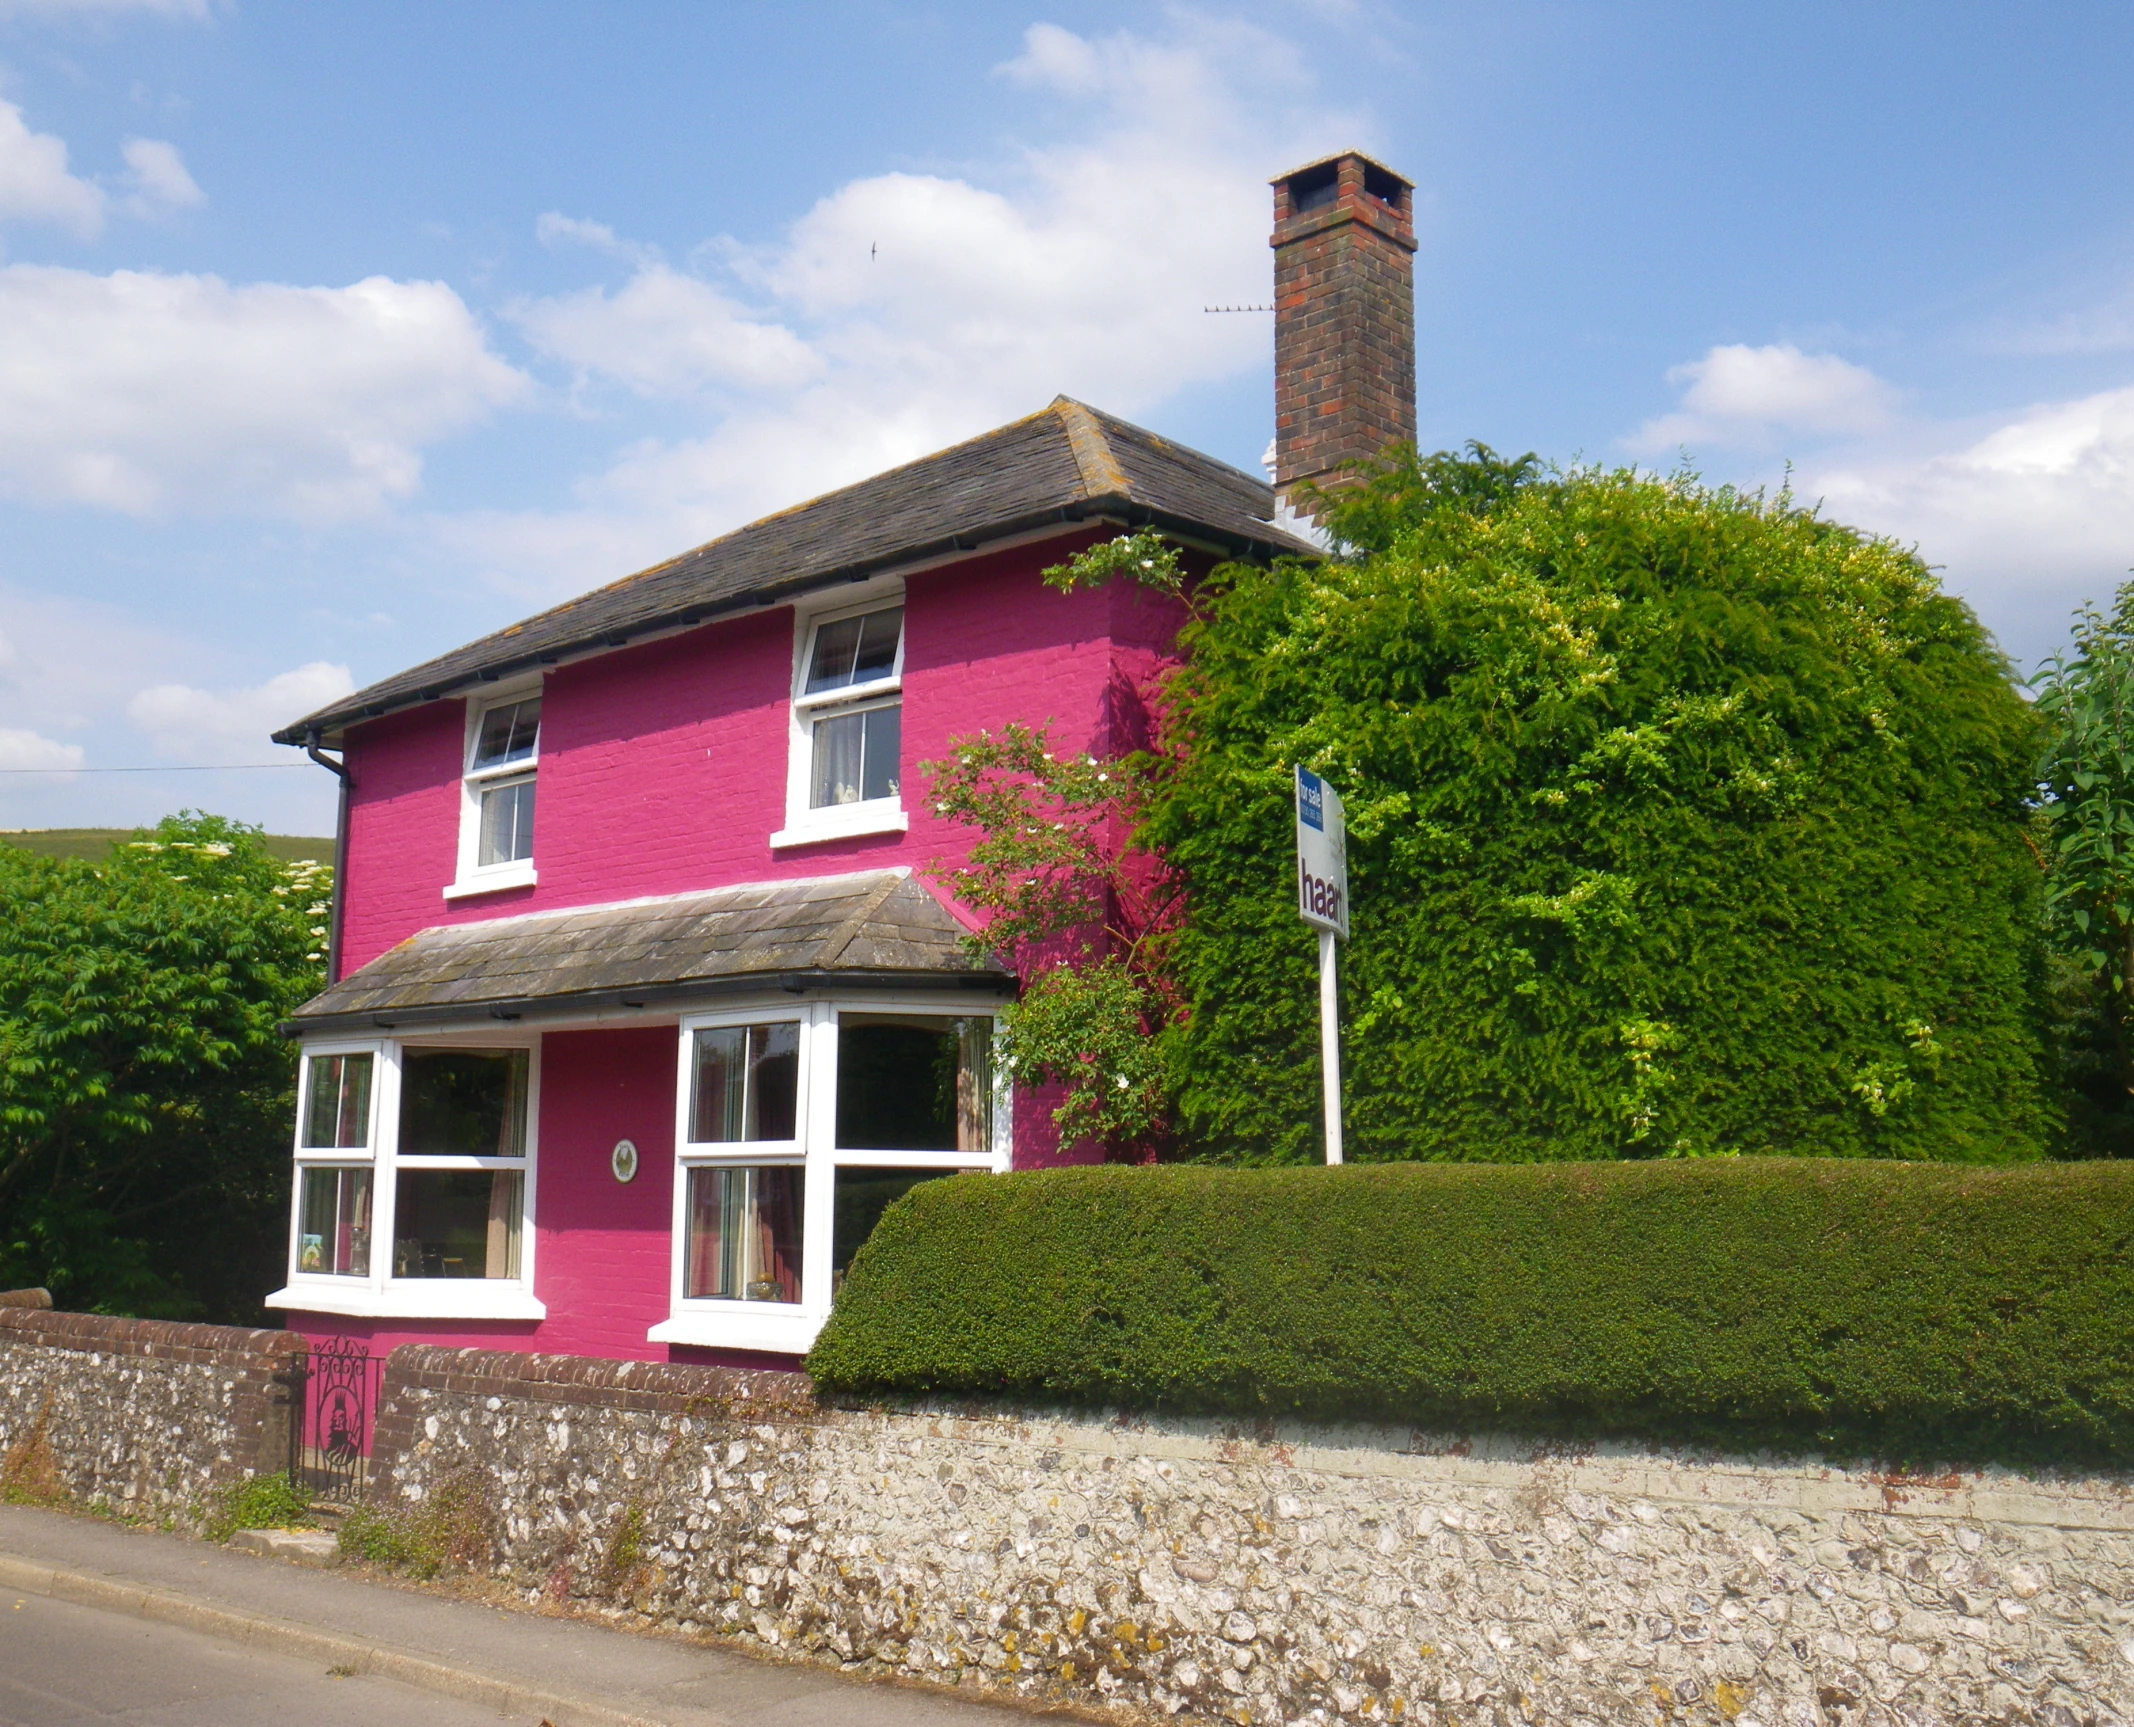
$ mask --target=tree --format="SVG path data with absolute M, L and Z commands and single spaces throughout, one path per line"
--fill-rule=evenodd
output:
M 2070 652 L 2053 656 L 2032 683 L 2048 734 L 2037 772 L 2047 868 L 2046 906 L 2063 973 L 2059 1001 L 2063 1052 L 2072 1099 L 2074 1150 L 2126 1155 L 2134 1119 L 2134 581 L 2120 587 L 2109 616 L 2087 606 L 2079 613 Z
M 256 1321 L 285 1249 L 295 1060 L 277 1022 L 321 986 L 329 872 L 314 864 L 277 861 L 253 828 L 189 813 L 115 848 L 107 862 L 44 858 L 0 843 L 0 1286 L 45 1283 L 61 1306 L 146 1315 Z
M 1170 697 L 1169 759 L 1152 780 L 1140 837 L 1176 876 L 1186 911 L 1165 960 L 1182 1011 L 1169 1030 L 1176 1124 L 1186 1147 L 1210 1158 L 1286 1161 L 1315 1159 L 1313 942 L 1290 903 L 1290 765 L 1301 762 L 1332 778 L 1348 804 L 1354 928 L 1343 979 L 1350 1152 L 1355 1158 L 1541 1159 L 1755 1152 L 2001 1159 L 2039 1156 L 2054 1126 L 2042 1083 L 2040 877 L 2026 834 L 2038 724 L 1976 619 L 1910 553 L 1775 498 L 1627 471 L 1550 473 L 1472 445 L 1464 456 L 1396 453 L 1366 485 L 1327 501 L 1336 558 L 1220 571 L 1201 588 Z

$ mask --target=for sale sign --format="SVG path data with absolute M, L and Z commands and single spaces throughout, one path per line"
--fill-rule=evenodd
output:
M 1303 920 L 1347 940 L 1349 933 L 1349 915 L 1344 814 L 1340 798 L 1330 783 L 1300 765 L 1295 768 L 1296 833 L 1298 908 Z

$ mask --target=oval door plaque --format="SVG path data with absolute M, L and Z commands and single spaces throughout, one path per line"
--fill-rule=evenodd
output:
M 616 1143 L 611 1156 L 611 1168 L 616 1180 L 621 1183 L 627 1183 L 633 1180 L 638 1170 L 639 1158 L 637 1149 L 631 1139 L 623 1138 Z

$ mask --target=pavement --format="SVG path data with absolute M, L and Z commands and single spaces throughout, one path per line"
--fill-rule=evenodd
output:
M 725 1647 L 519 1611 L 103 1521 L 21 1506 L 0 1506 L 0 1727 L 115 1720 L 163 1724 L 305 1720 L 323 1727 L 376 1723 L 549 1722 L 555 1727 L 1031 1727 L 1032 1715 L 1015 1708 L 753 1657 Z

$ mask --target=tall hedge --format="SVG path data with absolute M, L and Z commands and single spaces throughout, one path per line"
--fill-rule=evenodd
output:
M 1910 1460 L 2134 1461 L 2134 1167 L 2104 1162 L 1987 1169 L 1858 1160 L 1729 1159 L 1640 1163 L 1228 1170 L 1179 1165 L 957 1177 L 920 1185 L 888 1211 L 851 1268 L 807 1368 L 827 1389 L 848 1394 L 971 1394 L 1133 1409 L 1388 1420 L 1438 1429 L 1645 1437 Z
M 1183 1146 L 1222 1161 L 1316 1160 L 1314 941 L 1292 910 L 1290 764 L 1302 761 L 1333 780 L 1348 804 L 1354 938 L 1342 952 L 1349 1156 L 1368 1159 L 1576 1159 L 1723 1152 L 2014 1161 L 2039 1155 L 2054 1130 L 2040 1080 L 2040 869 L 2025 832 L 2038 727 L 1985 632 L 1913 555 L 1778 500 L 1620 471 L 1547 476 L 1440 457 L 1395 472 L 1336 519 L 1352 550 L 1323 565 L 1228 571 L 1207 589 L 1172 696 L 1175 758 L 1145 832 L 1178 873 L 1190 912 L 1173 957 L 1188 1016 L 1173 1033 Z

